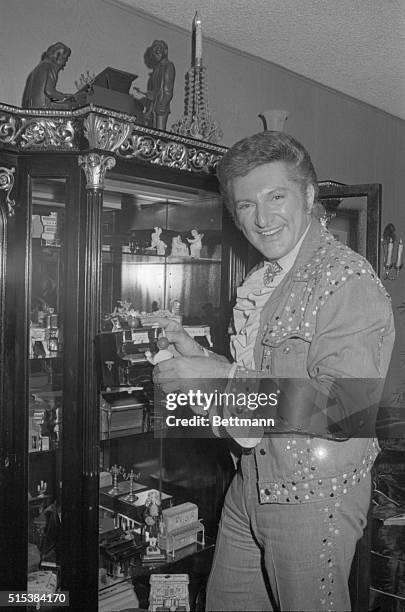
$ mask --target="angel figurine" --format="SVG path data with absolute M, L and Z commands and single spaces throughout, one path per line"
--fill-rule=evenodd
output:
M 199 258 L 201 253 L 202 245 L 202 239 L 204 236 L 203 232 L 200 234 L 197 229 L 192 229 L 191 232 L 192 238 L 186 238 L 190 245 L 190 253 L 191 257 L 195 258 Z
M 159 241 L 160 241 L 160 236 L 162 232 L 162 228 L 158 227 L 153 227 L 154 231 L 151 235 L 151 238 L 150 249 L 157 249 Z
M 156 247 L 157 255 L 165 255 L 165 250 L 166 252 L 167 245 L 163 240 L 159 239 L 157 242 Z
M 177 235 L 172 238 L 172 246 L 171 255 L 174 256 L 189 256 L 189 252 L 188 247 L 183 241 L 182 243 L 181 235 Z

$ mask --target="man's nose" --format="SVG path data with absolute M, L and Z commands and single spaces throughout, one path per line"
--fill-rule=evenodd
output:
M 267 204 L 259 200 L 256 204 L 256 217 L 255 221 L 257 226 L 262 228 L 268 226 L 271 220 L 272 214 L 271 207 Z

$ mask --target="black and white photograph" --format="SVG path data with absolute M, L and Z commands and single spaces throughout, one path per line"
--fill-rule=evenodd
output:
M 0 609 L 95 612 L 403 612 L 405 608 L 405 0 L 24 0 L 0 0 Z

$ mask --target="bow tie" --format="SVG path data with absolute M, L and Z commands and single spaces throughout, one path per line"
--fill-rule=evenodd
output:
M 283 269 L 277 261 L 270 261 L 265 263 L 265 269 L 263 279 L 264 286 L 269 287 L 273 282 L 275 276 L 280 273 Z

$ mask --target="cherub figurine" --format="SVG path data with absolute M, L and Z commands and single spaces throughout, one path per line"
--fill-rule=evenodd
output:
M 203 233 L 200 234 L 197 229 L 192 229 L 191 232 L 193 238 L 187 238 L 188 243 L 189 241 L 190 247 L 190 253 L 191 257 L 195 258 L 199 258 L 200 256 L 201 251 L 202 247 L 202 239 L 204 235 Z
M 157 249 L 158 245 L 160 241 L 160 236 L 162 232 L 162 228 L 158 227 L 153 227 L 154 231 L 151 235 L 151 241 L 150 248 L 153 249 Z
M 177 235 L 172 238 L 172 246 L 171 255 L 174 256 L 189 256 L 189 252 L 188 247 L 185 243 L 182 242 L 181 235 Z
M 156 250 L 158 255 L 165 255 L 165 252 L 167 248 L 167 244 L 162 240 L 159 239 L 156 246 Z

